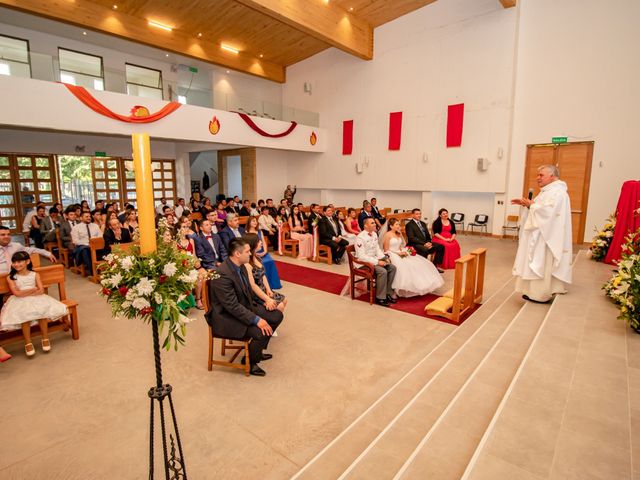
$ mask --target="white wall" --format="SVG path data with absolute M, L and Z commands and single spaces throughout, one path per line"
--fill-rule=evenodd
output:
M 449 0 L 435 3 L 375 29 L 375 58 L 367 63 L 332 48 L 287 69 L 288 80 L 283 89 L 283 102 L 303 109 L 320 111 L 321 127 L 326 128 L 330 139 L 326 152 L 315 162 L 288 162 L 288 181 L 304 188 L 325 190 L 326 197 L 317 201 L 360 205 L 366 191 L 375 191 L 382 206 L 407 209 L 422 206 L 425 192 L 484 192 L 492 194 L 506 191 L 507 159 L 497 159 L 498 148 L 506 150 L 509 146 L 516 9 L 503 9 L 499 2 L 492 0 Z M 445 148 L 447 105 L 465 102 L 465 115 L 462 148 Z M 400 152 L 387 149 L 389 112 L 403 111 L 402 145 Z M 342 121 L 354 119 L 354 151 L 350 157 L 341 154 Z M 477 172 L 477 157 L 488 157 L 491 163 L 488 172 Z M 355 172 L 354 164 L 366 156 L 371 158 L 361 175 Z M 302 87 L 305 81 L 312 84 L 313 95 L 304 94 Z M 426 151 L 428 162 L 422 159 Z M 493 217 L 493 207 L 487 212 Z
M 240 155 L 226 156 L 226 171 L 225 171 L 227 178 L 227 189 L 225 193 L 228 197 L 235 197 L 236 195 L 242 198 L 242 180 L 241 159 Z
M 614 3 L 595 0 L 519 0 L 520 17 L 514 119 L 512 167 L 509 184 L 509 197 L 522 195 L 526 144 L 549 142 L 552 136 L 568 136 L 570 141 L 594 140 L 595 144 L 585 234 L 587 240 L 591 238 L 593 225 L 601 226 L 608 215 L 615 210 L 621 185 L 626 180 L 640 178 L 637 142 L 640 129 L 640 90 L 637 85 L 640 74 L 640 56 L 637 51 L 640 40 L 640 3 L 636 0 L 620 0 Z

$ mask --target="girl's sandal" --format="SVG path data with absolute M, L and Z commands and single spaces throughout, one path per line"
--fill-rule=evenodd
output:
M 49 352 L 51 349 L 51 345 L 49 339 L 42 339 L 42 350 L 45 352 Z
M 28 358 L 29 357 L 33 357 L 36 353 L 35 349 L 32 343 L 28 343 L 26 344 L 25 345 L 25 352 Z

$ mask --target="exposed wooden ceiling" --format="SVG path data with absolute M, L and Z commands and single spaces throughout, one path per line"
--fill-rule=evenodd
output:
M 116 36 L 279 82 L 285 82 L 287 67 L 333 46 L 363 59 L 373 59 L 373 28 L 432 3 L 436 0 L 215 0 L 183 0 L 179 2 L 170 0 L 0 0 L 0 5 Z M 149 25 L 149 19 L 171 27 L 173 31 L 166 31 Z M 223 43 L 239 50 L 237 54 L 221 49 Z M 505 8 L 515 5 L 515 0 L 499 0 Z

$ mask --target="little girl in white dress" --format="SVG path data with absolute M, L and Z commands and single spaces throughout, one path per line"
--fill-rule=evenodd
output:
M 11 259 L 11 271 L 6 281 L 12 294 L 5 303 L 0 314 L 0 330 L 15 330 L 22 328 L 25 344 L 25 352 L 28 357 L 35 355 L 35 349 L 31 341 L 31 325 L 39 324 L 42 335 L 42 349 L 46 352 L 52 350 L 48 335 L 48 321 L 58 319 L 68 314 L 67 306 L 44 293 L 44 289 L 39 275 L 32 270 L 29 254 L 23 250 L 14 254 Z

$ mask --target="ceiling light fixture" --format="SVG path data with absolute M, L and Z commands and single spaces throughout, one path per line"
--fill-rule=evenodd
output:
M 118 5 L 116 4 L 114 4 L 112 8 L 115 10 L 119 9 L 118 8 Z
M 226 73 L 228 74 L 231 72 L 228 70 L 226 70 Z
M 262 54 L 260 54 L 259 57 L 262 58 L 265 56 Z
M 165 30 L 170 32 L 173 30 L 172 27 L 170 27 L 161 23 L 151 20 L 149 20 L 148 23 L 151 26 Z
M 167 53 L 166 52 L 165 57 L 169 57 L 169 54 Z
M 197 35 L 199 38 L 202 37 L 202 33 L 198 33 Z
M 351 12 L 355 9 L 352 7 L 350 7 L 349 10 Z
M 82 35 L 86 36 L 88 34 L 86 33 L 88 32 L 84 31 L 83 30 Z
M 236 54 L 240 53 L 239 52 L 239 50 L 223 43 L 222 42 L 221 47 L 222 49 L 233 53 Z

